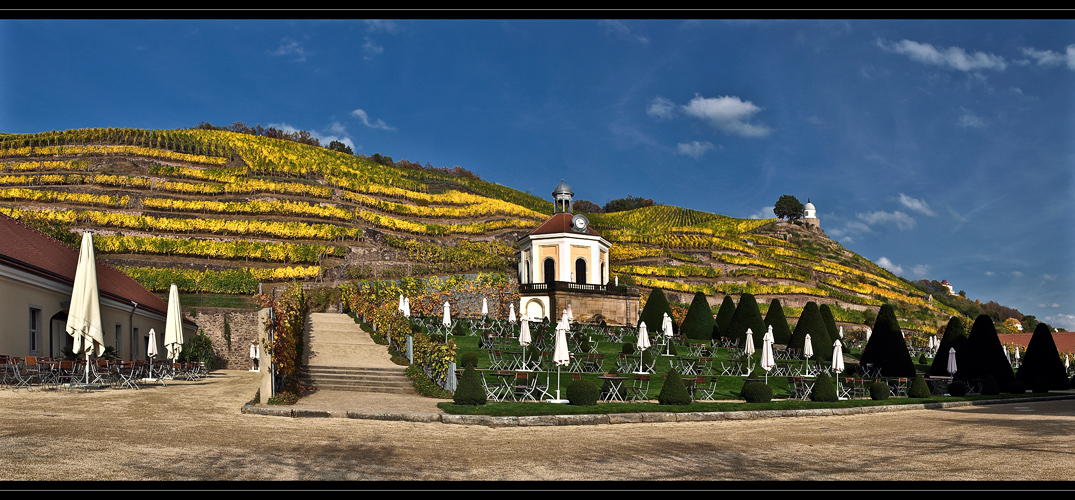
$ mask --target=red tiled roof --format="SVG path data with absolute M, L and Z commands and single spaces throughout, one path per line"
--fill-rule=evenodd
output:
M 79 255 L 79 251 L 0 212 L 0 264 L 16 267 L 68 286 L 73 286 Z M 127 303 L 132 300 L 138 303 L 139 309 L 151 310 L 166 316 L 168 307 L 163 300 L 122 272 L 98 259 L 96 268 L 99 292 L 103 295 Z
M 569 233 L 573 232 L 571 222 L 572 215 L 574 214 L 564 212 L 554 214 L 537 228 L 527 234 L 529 235 L 552 234 L 557 233 Z M 593 230 L 592 227 L 587 226 L 586 234 L 594 236 L 600 236 L 600 234 Z

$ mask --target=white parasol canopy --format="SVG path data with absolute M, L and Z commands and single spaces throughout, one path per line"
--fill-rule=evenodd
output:
M 100 309 L 95 260 L 91 234 L 87 232 L 83 235 L 68 314 L 66 332 L 73 337 L 73 352 L 85 351 L 88 362 L 91 352 L 98 357 L 104 352 L 104 339 Z M 87 361 L 87 384 L 89 364 Z
M 949 352 L 947 363 L 947 370 L 950 376 L 954 376 L 957 371 L 956 352 L 953 346 Z
M 157 347 L 157 335 L 154 329 L 151 328 L 149 332 L 149 339 L 147 347 L 147 356 L 152 359 L 159 355 Z
M 833 358 L 831 366 L 832 371 L 837 374 L 841 373 L 845 370 L 842 351 L 842 345 L 840 340 L 834 341 Z M 837 394 L 839 394 L 839 377 L 836 376 Z
M 442 325 L 446 327 L 450 327 L 451 325 L 450 309 L 450 305 L 448 301 L 444 301 L 443 308 Z
M 670 349 L 671 343 L 670 339 L 673 337 L 672 322 L 671 318 L 669 317 L 667 313 L 664 313 L 662 320 L 662 333 L 665 338 L 666 350 L 665 355 L 670 355 Z
M 746 332 L 746 340 L 744 348 L 745 352 L 748 357 L 752 355 L 755 351 L 753 339 L 753 335 L 752 331 L 749 327 Z
M 516 323 L 517 321 L 514 305 L 513 303 L 509 305 L 509 314 L 508 319 L 510 323 Z
M 804 357 L 808 359 L 814 355 L 810 333 L 806 333 L 804 340 L 804 348 L 803 353 Z
M 871 328 L 867 328 L 866 333 L 866 341 L 868 342 L 872 334 L 872 330 Z
M 400 294 L 399 297 L 398 305 L 398 309 L 401 313 L 405 311 L 404 304 L 404 298 L 403 294 Z
M 481 312 L 482 316 L 487 316 L 488 314 L 488 303 L 486 297 L 482 297 L 482 307 Z
M 409 298 L 405 297 L 403 301 L 403 314 L 404 316 L 409 318 L 411 314 L 409 302 Z
M 765 370 L 766 374 L 766 384 L 767 382 L 767 376 L 769 371 L 776 366 L 773 350 L 774 337 L 773 337 L 771 325 L 768 332 L 764 335 L 761 358 L 761 368 Z
M 554 347 L 552 361 L 557 367 L 557 382 L 556 399 L 548 402 L 557 403 L 565 403 L 568 401 L 560 398 L 560 370 L 562 366 L 567 366 L 570 362 L 570 354 L 567 342 L 566 333 L 566 325 L 562 323 L 558 323 L 555 333 Z
M 527 318 L 523 318 L 523 321 L 521 322 L 519 338 L 519 345 L 526 346 L 530 344 L 532 340 L 529 326 L 529 322 Z
M 177 286 L 173 283 L 170 288 L 168 307 L 164 337 L 165 346 L 167 353 L 167 358 L 175 362 L 178 358 L 182 350 L 183 339 L 182 326 L 182 320 L 178 290 Z
M 646 324 L 643 320 L 639 325 L 638 334 L 636 345 L 637 350 L 640 356 L 640 367 L 637 373 L 642 374 L 648 373 L 643 366 L 642 357 L 642 353 L 651 346 Z
M 574 318 L 571 304 L 568 304 L 566 310 L 566 316 L 568 321 L 574 321 Z
M 840 325 L 838 334 L 840 339 L 842 339 L 844 336 L 843 329 L 842 325 L 841 327 Z

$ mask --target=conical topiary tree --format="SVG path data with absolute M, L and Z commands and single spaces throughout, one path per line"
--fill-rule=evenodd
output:
M 956 348 L 957 365 L 959 360 L 959 354 L 965 352 L 965 348 L 967 339 L 967 333 L 963 320 L 958 316 L 953 316 L 946 325 L 935 356 L 928 374 L 935 376 L 949 376 L 947 369 L 948 363 L 948 358 L 951 348 Z
M 717 313 L 715 321 L 720 334 L 725 337 L 730 337 L 729 333 L 730 329 L 731 320 L 734 314 L 736 308 L 736 304 L 730 295 L 726 295 L 723 299 Z
M 711 307 L 704 293 L 697 291 L 679 329 L 688 339 L 702 341 L 707 341 L 711 339 L 713 334 L 713 329 L 715 322 Z
M 834 315 L 831 310 L 830 306 L 827 304 L 820 304 L 819 309 L 820 313 L 829 335 L 830 340 L 833 341 L 840 338 L 839 333 L 839 329 L 835 321 Z
M 838 394 L 833 380 L 827 371 L 822 371 L 817 377 L 813 386 L 810 397 L 812 401 L 829 402 L 833 402 L 838 401 Z
M 691 404 L 692 400 L 680 375 L 673 369 L 667 375 L 658 397 L 658 403 L 661 405 L 686 405 Z
M 1029 387 L 1034 387 L 1039 379 L 1043 379 L 1049 389 L 1064 390 L 1069 387 L 1069 381 L 1050 329 L 1046 323 L 1039 323 L 1033 333 L 1018 371 L 1016 378 L 1024 383 Z
M 958 370 L 954 378 L 966 380 L 975 379 L 983 379 L 991 375 L 1002 390 L 1007 390 L 1010 384 L 1015 381 L 1015 376 L 990 316 L 982 313 L 975 319 L 966 342 L 966 355 L 961 356 L 958 350 L 956 356 Z
M 792 335 L 792 331 L 784 314 L 782 306 L 778 298 L 774 298 L 770 303 L 769 308 L 765 316 L 764 321 L 767 327 L 772 326 L 773 330 L 774 340 L 775 344 L 788 345 Z
M 868 363 L 873 364 L 882 376 L 889 377 L 912 377 L 917 374 L 893 308 L 888 304 L 883 304 L 880 309 L 870 339 L 863 350 L 860 363 L 864 365 Z
M 454 403 L 460 405 L 483 405 L 487 403 L 487 394 L 480 380 L 480 376 L 472 364 L 467 363 L 461 376 L 455 392 L 453 396 Z
M 639 317 L 639 322 L 645 322 L 649 332 L 660 332 L 664 314 L 668 314 L 670 318 L 672 314 L 671 308 L 662 289 L 658 288 L 653 288 L 648 297 L 645 305 Z
M 827 329 L 824 324 L 818 306 L 815 302 L 811 301 L 805 305 L 787 347 L 804 351 L 806 334 L 810 334 L 813 353 L 812 360 L 831 361 L 834 341 L 828 338 Z
M 751 331 L 755 350 L 762 348 L 762 339 L 767 330 L 756 301 L 752 294 L 746 293 L 741 296 L 726 334 L 730 338 L 739 340 L 739 346 L 745 347 L 746 332 L 749 327 Z

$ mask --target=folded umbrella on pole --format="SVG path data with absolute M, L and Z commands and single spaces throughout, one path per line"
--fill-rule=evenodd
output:
M 86 371 L 86 383 L 89 383 L 90 358 L 91 351 L 96 357 L 104 353 L 104 341 L 97 280 L 96 265 L 91 234 L 87 232 L 83 234 L 69 308 L 66 330 L 73 338 L 73 352 L 85 352 L 87 362 Z
M 170 288 L 164 338 L 168 358 L 174 362 L 178 360 L 183 344 L 182 321 L 181 310 L 177 285 L 173 283 Z

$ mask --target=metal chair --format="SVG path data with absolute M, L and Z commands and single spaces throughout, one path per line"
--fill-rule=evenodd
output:
M 517 372 L 515 375 L 514 393 L 516 401 L 537 401 L 534 392 L 536 389 L 537 376 L 527 372 Z
M 628 394 L 628 398 L 631 402 L 646 400 L 649 389 L 651 376 L 648 374 L 635 374 L 634 378 L 631 384 L 626 386 Z
M 704 375 L 698 375 L 695 379 L 693 386 L 693 391 L 692 398 L 696 400 L 705 401 L 710 401 L 715 399 L 715 394 L 717 389 L 715 377 L 708 377 Z

